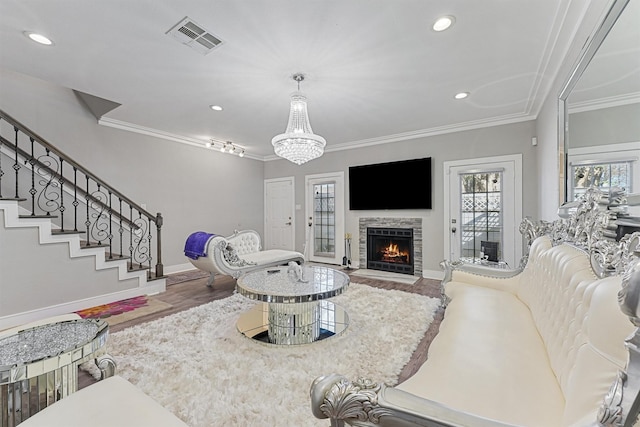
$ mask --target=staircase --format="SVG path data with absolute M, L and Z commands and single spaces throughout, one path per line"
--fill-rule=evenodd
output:
M 137 296 L 162 292 L 166 287 L 161 258 L 161 239 L 162 215 L 150 213 L 4 112 L 0 110 L 0 330 L 49 316 L 66 313 Z

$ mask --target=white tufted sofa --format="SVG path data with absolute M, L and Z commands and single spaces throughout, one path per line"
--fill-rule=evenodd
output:
M 454 270 L 450 282 L 446 284 L 446 294 L 451 299 L 438 335 L 432 344 L 427 361 L 416 374 L 397 388 L 466 412 L 516 425 L 549 426 L 588 425 L 594 421 L 603 398 L 616 377 L 618 370 L 624 369 L 627 356 L 624 340 L 634 329 L 628 318 L 619 310 L 617 296 L 621 283 L 621 277 L 597 279 L 591 269 L 589 258 L 583 251 L 569 245 L 552 246 L 549 238 L 545 236 L 537 239 L 532 246 L 528 263 L 522 273 L 510 278 L 496 278 Z
M 449 302 L 438 334 L 430 346 L 427 360 L 414 376 L 396 387 L 363 382 L 351 382 L 335 373 L 316 379 L 311 390 L 314 416 L 361 426 L 533 426 L 540 427 L 618 425 L 597 423 L 599 410 L 619 371 L 625 371 L 628 358 L 624 340 L 636 329 L 617 304 L 622 281 L 621 275 L 599 279 L 593 274 L 588 253 L 567 244 L 553 246 L 549 237 L 543 235 L 533 242 L 527 264 L 523 271 L 499 276 L 483 274 L 483 268 L 453 270 L 444 288 Z M 635 398 L 635 413 L 624 426 L 636 425 L 638 393 L 628 397 L 626 412 Z M 616 411 L 607 409 L 604 418 Z
M 215 273 L 230 275 L 236 278 L 243 273 L 267 267 L 286 264 L 291 261 L 304 263 L 304 254 L 294 251 L 277 249 L 261 250 L 261 244 L 260 235 L 254 230 L 237 231 L 229 237 L 217 236 L 211 237 L 206 245 L 206 256 L 195 259 L 187 258 L 197 268 L 209 272 L 210 276 L 207 286 L 212 286 L 214 282 Z

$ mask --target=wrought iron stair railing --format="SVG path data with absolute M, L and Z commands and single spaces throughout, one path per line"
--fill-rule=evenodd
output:
M 152 214 L 81 165 L 70 157 L 0 109 L 0 200 L 16 200 L 30 213 L 20 217 L 27 218 L 50 218 L 57 227 L 53 234 L 84 234 L 82 248 L 105 247 L 107 260 L 127 259 L 129 271 L 144 269 L 148 270 L 147 276 L 149 280 L 164 277 L 163 272 L 161 241 L 161 229 L 164 221 L 161 213 Z

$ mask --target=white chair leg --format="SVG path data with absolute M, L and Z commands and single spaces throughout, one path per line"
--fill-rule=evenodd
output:
M 211 273 L 206 285 L 208 287 L 212 288 L 215 280 L 215 273 Z

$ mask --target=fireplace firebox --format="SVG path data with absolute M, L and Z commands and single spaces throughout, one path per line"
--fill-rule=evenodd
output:
M 414 273 L 414 267 L 413 230 L 405 228 L 377 228 L 367 227 L 367 269 L 371 269 L 413 275 Z

